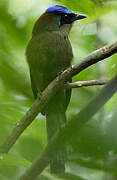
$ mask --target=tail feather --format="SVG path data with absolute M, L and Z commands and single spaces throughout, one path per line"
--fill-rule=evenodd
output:
M 54 134 L 60 129 L 63 124 L 65 124 L 66 120 L 66 118 L 65 113 L 61 112 L 48 112 L 46 115 L 46 120 L 47 126 L 46 124 L 47 129 L 47 133 L 48 143 L 49 143 Z M 52 173 L 56 173 L 54 174 L 60 173 L 64 173 L 65 171 L 65 164 L 67 156 L 66 153 L 66 148 L 64 147 L 65 148 L 61 148 L 59 152 L 56 154 L 55 158 L 51 160 L 50 165 L 51 174 Z

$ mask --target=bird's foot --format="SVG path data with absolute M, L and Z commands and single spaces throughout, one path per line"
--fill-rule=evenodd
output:
M 57 73 L 58 76 L 64 72 L 64 70 L 62 70 Z

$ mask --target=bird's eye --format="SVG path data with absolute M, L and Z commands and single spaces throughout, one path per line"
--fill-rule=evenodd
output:
M 71 13 L 72 14 L 63 14 L 61 15 L 60 26 L 61 26 L 65 24 L 71 24 L 73 22 L 75 14 Z
M 66 14 L 64 15 L 63 16 L 63 20 L 65 23 L 69 23 L 70 19 L 70 16 Z
M 65 24 L 70 24 L 71 23 L 71 19 L 69 15 L 67 14 L 63 14 L 61 15 L 60 26 L 61 26 Z

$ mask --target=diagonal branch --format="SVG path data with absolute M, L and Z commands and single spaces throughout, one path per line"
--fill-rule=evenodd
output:
M 49 163 L 54 157 L 59 150 L 60 150 L 61 146 L 65 145 L 65 143 L 72 137 L 73 139 L 73 137 L 78 130 L 86 123 L 90 120 L 93 115 L 113 96 L 113 94 L 117 92 L 117 74 L 107 85 L 107 86 L 103 88 L 97 96 L 84 108 L 70 120 L 68 122 L 66 126 L 62 127 L 60 131 L 56 133 L 56 134 L 52 139 L 50 143 L 48 144 L 44 150 L 40 155 L 32 164 L 29 169 L 28 168 L 20 178 L 20 180 L 32 180 L 37 178 L 37 176 L 41 174 L 41 173 Z
M 86 57 L 82 59 L 75 65 L 74 65 L 66 70 L 62 73 L 54 80 L 53 80 L 43 92 L 41 98 L 37 98 L 35 102 L 33 103 L 31 107 L 26 113 L 22 119 L 16 124 L 11 133 L 6 139 L 0 147 L 0 152 L 7 153 L 17 140 L 22 133 L 32 122 L 38 114 L 38 113 L 42 111 L 42 109 L 46 106 L 49 101 L 59 89 L 63 87 L 65 82 L 69 80 L 70 78 L 79 73 L 83 70 L 92 65 L 104 59 L 109 57 L 114 54 L 117 53 L 117 41 L 116 41 L 110 45 L 99 49 L 93 52 Z

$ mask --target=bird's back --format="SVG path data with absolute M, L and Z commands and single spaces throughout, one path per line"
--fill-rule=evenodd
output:
M 29 43 L 27 49 L 26 53 L 27 55 L 27 60 L 30 68 L 31 78 L 33 82 L 33 84 L 38 90 L 39 91 L 43 91 L 52 80 L 55 79 L 56 76 L 71 65 L 72 57 L 73 57 L 71 45 L 67 36 L 66 33 L 62 33 L 59 31 L 54 31 L 52 32 L 45 32 L 38 35 L 32 38 Z

